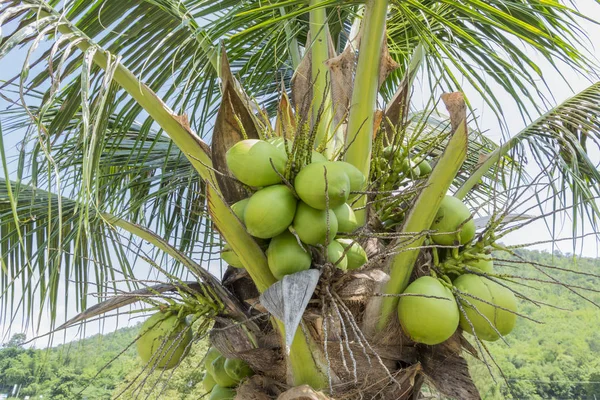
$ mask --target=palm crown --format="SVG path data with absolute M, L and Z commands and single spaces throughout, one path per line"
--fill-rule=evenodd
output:
M 77 309 L 86 310 L 92 284 L 100 295 L 125 287 L 145 295 L 176 291 L 200 320 L 227 317 L 240 322 L 253 315 L 246 300 L 214 276 L 223 239 L 230 244 L 261 294 L 276 282 L 262 250 L 228 206 L 250 193 L 229 177 L 224 152 L 243 138 L 306 138 L 329 158 L 341 157 L 358 168 L 370 182 L 353 206 L 367 228 L 355 237 L 365 246 L 384 231 L 386 251 L 371 251 L 376 268 L 390 273 L 390 281 L 379 288 L 391 297 L 370 301 L 382 318 L 362 328 L 370 340 L 386 329 L 398 298 L 412 279 L 413 265 L 432 250 L 424 242 L 441 200 L 447 190 L 470 205 L 482 232 L 480 246 L 496 245 L 504 235 L 543 217 L 552 222 L 563 211 L 573 218 L 573 237 L 581 234 L 582 221 L 588 221 L 595 232 L 600 175 L 588 152 L 597 145 L 599 88 L 597 83 L 544 114 L 500 146 L 466 125 L 466 102 L 458 95 L 444 97 L 450 119 L 435 113 L 435 96 L 425 111 L 410 108 L 410 94 L 421 71 L 420 90 L 460 90 L 462 78 L 481 95 L 502 121 L 502 104 L 486 82 L 491 80 L 514 98 L 526 120 L 547 108 L 543 98 L 530 82 L 544 78 L 532 57 L 520 47 L 524 44 L 554 64 L 561 62 L 583 72 L 592 63 L 576 49 L 583 40 L 575 21 L 584 17 L 563 4 L 541 1 L 297 1 L 276 2 L 252 1 L 74 1 L 63 9 L 57 1 L 15 0 L 2 4 L 0 23 L 4 36 L 0 45 L 0 57 L 5 57 L 21 45 L 29 45 L 22 73 L 2 88 L 20 107 L 3 114 L 2 134 L 21 134 L 18 156 L 10 158 L 0 140 L 5 178 L 0 184 L 2 269 L 0 279 L 2 294 L 13 293 L 22 282 L 22 302 L 10 295 L 1 295 L 4 316 L 48 307 L 54 317 L 64 291 L 75 284 Z M 308 383 L 319 389 L 332 385 L 332 375 L 343 382 L 340 372 L 327 374 L 313 342 L 297 331 L 288 358 L 292 384 Z M 385 147 L 408 152 L 416 160 L 434 160 L 433 174 L 406 188 L 386 187 Z M 144 260 L 170 283 L 153 286 L 139 281 L 139 260 Z M 104 303 L 73 318 L 65 327 L 131 302 Z M 527 158 L 539 167 L 533 176 L 525 172 Z M 404 239 L 419 232 L 414 242 Z

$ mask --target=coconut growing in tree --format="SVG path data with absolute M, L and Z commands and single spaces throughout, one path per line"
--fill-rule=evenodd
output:
M 600 179 L 586 149 L 597 146 L 600 88 L 597 84 L 551 111 L 500 146 L 467 124 L 467 105 L 457 83 L 495 81 L 501 85 L 474 85 L 497 115 L 504 114 L 497 94 L 488 91 L 497 86 L 507 90 L 523 111 L 527 102 L 541 104 L 527 85 L 541 77 L 541 70 L 513 40 L 520 37 L 547 58 L 558 57 L 575 67 L 590 65 L 571 43 L 577 39 L 567 31 L 573 13 L 563 4 L 542 1 L 485 3 L 375 1 L 223 2 L 125 2 L 98 0 L 51 5 L 42 0 L 11 0 L 0 5 L 3 39 L 0 59 L 23 43 L 44 44 L 26 60 L 15 104 L 23 103 L 28 132 L 21 145 L 23 158 L 35 161 L 31 178 L 20 161 L 19 182 L 1 181 L 2 260 L 18 260 L 28 268 L 0 268 L 3 285 L 23 279 L 25 293 L 40 297 L 56 311 L 61 285 L 74 284 L 83 298 L 94 276 L 100 292 L 115 291 L 119 301 L 104 302 L 67 322 L 64 327 L 113 311 L 114 305 L 142 301 L 173 314 L 176 328 L 188 317 L 196 339 L 207 337 L 214 349 L 205 358 L 212 399 L 278 397 L 288 388 L 287 397 L 408 399 L 418 397 L 423 382 L 450 398 L 475 399 L 479 397 L 462 355 L 463 348 L 483 354 L 481 340 L 495 340 L 519 323 L 514 289 L 521 276 L 481 256 L 491 249 L 502 254 L 496 260 L 520 257 L 513 247 L 502 244 L 504 236 L 546 215 L 525 216 L 521 207 L 533 188 L 542 206 L 566 198 L 578 199 L 569 215 L 597 220 Z M 414 89 L 432 97 L 425 110 L 416 111 L 410 96 Z M 239 360 L 250 369 L 228 375 L 229 360 Z M 434 108 L 441 90 L 448 115 L 440 115 Z M 528 161 L 540 175 L 524 180 Z M 146 383 L 143 373 L 132 385 L 132 392 Z M 140 258 L 148 261 L 143 273 L 133 267 Z M 144 346 L 144 358 L 157 350 L 152 346 Z M 318 213 L 298 212 L 303 203 Z M 148 267 L 156 275 L 144 282 Z M 29 68 L 32 59 L 41 69 Z M 482 70 L 476 60 L 487 60 Z

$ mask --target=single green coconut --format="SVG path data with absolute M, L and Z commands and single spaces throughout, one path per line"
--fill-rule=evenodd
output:
M 344 248 L 341 244 L 336 241 L 332 241 L 327 247 L 327 254 L 328 262 L 333 264 L 338 268 L 344 271 L 346 271 L 348 267 L 348 261 L 347 257 L 344 253 Z
M 360 227 L 360 225 L 352 208 L 349 204 L 345 203 L 333 209 L 338 223 L 338 229 L 340 232 L 351 233 Z
M 291 190 L 286 185 L 274 185 L 262 189 L 253 194 L 250 198 L 246 206 L 244 214 L 244 219 L 247 231 L 253 236 L 264 239 L 271 238 L 280 234 L 287 229 L 292 222 L 295 214 L 297 201 Z
M 214 379 L 210 373 L 206 372 L 201 382 L 202 385 L 207 394 L 208 393 L 213 389 L 216 384 L 215 380 Z
M 249 367 L 247 363 L 242 360 L 238 359 L 232 359 L 230 358 L 225 361 L 225 365 L 224 365 L 226 373 L 232 378 L 238 381 L 240 381 L 245 378 L 253 375 L 254 371 Z
M 460 300 L 467 316 L 461 314 L 460 319 L 460 324 L 464 331 L 472 334 L 473 330 L 468 321 L 472 323 L 477 337 L 483 340 L 492 341 L 499 340 L 499 336 L 496 330 L 504 336 L 510 333 L 513 329 L 516 323 L 516 319 L 517 303 L 516 298 L 510 290 L 486 278 L 473 274 L 463 274 L 454 281 L 454 286 L 463 293 Z M 478 300 L 472 297 L 475 297 L 487 301 L 485 302 Z M 487 321 L 482 315 L 484 315 L 490 322 Z M 497 329 L 495 330 L 490 324 L 490 323 Z M 494 306 L 505 308 L 500 309 Z
M 229 244 L 225 244 L 225 245 L 221 251 L 221 257 L 227 264 L 232 266 L 236 268 L 244 268 L 244 267 L 241 261 L 237 255 L 233 250 Z
M 145 364 L 151 363 L 152 367 L 168 369 L 175 367 L 187 354 L 189 350 L 189 345 L 192 340 L 192 335 L 191 328 L 184 319 L 180 319 L 177 314 L 166 312 L 158 312 L 145 321 L 141 328 L 141 335 L 136 344 L 138 354 Z
M 272 144 L 279 149 L 285 150 L 284 145 L 285 141 L 283 137 L 274 137 L 267 139 L 267 143 L 268 142 Z M 328 161 L 326 157 L 313 149 L 312 153 L 311 162 L 323 162 Z M 289 139 L 287 141 L 288 152 L 292 152 L 293 140 Z
M 227 387 L 223 387 L 217 384 L 218 385 L 215 385 L 210 395 L 209 400 L 234 400 L 236 396 L 236 390 L 232 388 Z
M 300 199 L 310 206 L 320 210 L 325 210 L 328 205 L 331 210 L 345 203 L 348 198 L 350 191 L 350 180 L 344 168 L 336 167 L 333 162 L 315 162 L 304 167 L 297 175 L 295 179 L 295 189 Z M 327 172 L 327 182 L 325 179 L 325 169 Z M 329 202 L 327 205 L 327 198 Z
M 287 160 L 287 156 L 284 150 L 262 140 L 250 139 L 246 139 L 238 142 L 229 149 L 226 154 L 226 158 L 227 166 L 236 178 L 246 185 L 258 187 L 273 185 L 281 182 L 281 175 L 285 170 Z
M 231 207 L 231 208 L 235 215 L 243 222 L 244 222 L 244 215 L 245 209 L 249 201 L 249 198 L 247 198 L 234 203 Z
M 459 324 L 459 310 L 452 292 L 438 280 L 428 275 L 417 279 L 406 288 L 403 294 L 414 294 L 422 296 L 406 296 L 400 297 L 398 308 L 399 321 L 405 333 L 415 342 L 433 345 L 441 343 L 448 339 L 456 330 Z
M 362 190 L 365 183 L 365 177 L 363 173 L 357 168 L 353 165 L 347 162 L 341 161 L 336 161 L 331 164 L 333 168 L 338 168 L 345 172 L 349 179 L 350 183 L 350 191 L 358 191 Z
M 347 264 L 347 270 L 354 270 L 359 268 L 366 264 L 368 261 L 367 255 L 365 251 L 359 243 L 351 239 L 344 239 L 340 238 L 335 240 L 340 243 L 346 252 Z M 350 246 L 349 250 L 346 249 Z
M 319 210 L 311 207 L 303 202 L 299 202 L 293 222 L 293 227 L 296 233 L 302 242 L 310 245 L 325 244 L 329 241 L 333 240 L 337 234 L 338 230 L 338 223 L 335 212 L 331 210 Z
M 204 365 L 205 369 L 208 373 L 212 375 L 212 363 L 217 357 L 221 356 L 221 353 L 216 348 L 211 346 L 207 352 L 204 358 Z
M 274 276 L 280 281 L 283 276 L 310 269 L 311 264 L 311 255 L 308 249 L 303 248 L 298 242 L 297 238 L 288 231 L 286 231 L 272 239 L 266 252 L 269 268 Z
M 430 228 L 438 233 L 432 234 L 431 238 L 436 244 L 450 246 L 458 244 L 463 245 L 471 241 L 475 236 L 475 225 L 468 207 L 457 198 L 452 196 L 445 196 L 441 203 L 432 225 Z
M 432 168 L 429 162 L 425 160 L 423 160 L 418 164 L 419 172 L 419 176 L 423 176 L 427 175 L 432 172 Z
M 493 273 L 493 259 L 491 255 L 487 254 L 478 254 L 479 258 L 475 259 L 469 259 L 464 262 L 469 267 L 475 268 L 485 273 Z
M 211 371 L 216 384 L 222 387 L 234 387 L 238 385 L 239 380 L 235 379 L 228 375 L 225 369 L 225 363 L 227 359 L 223 356 L 219 356 L 213 361 Z

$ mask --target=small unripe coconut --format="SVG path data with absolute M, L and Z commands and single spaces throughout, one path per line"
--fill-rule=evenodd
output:
M 211 392 L 214 387 L 216 383 L 214 379 L 210 373 L 206 372 L 203 378 L 201 383 L 206 393 Z
M 265 141 L 253 139 L 246 139 L 238 142 L 229 149 L 226 154 L 226 161 L 228 167 L 235 177 L 246 185 L 258 187 L 273 185 L 281 182 L 281 178 L 280 174 L 284 173 L 287 160 L 287 156 L 284 149 L 275 146 Z M 273 163 L 271 166 L 271 159 Z
M 351 239 L 336 239 L 337 242 L 340 243 L 346 252 L 347 264 L 347 270 L 354 270 L 359 268 L 366 264 L 368 260 L 367 255 L 365 251 L 359 243 Z M 349 246 L 351 249 L 347 250 Z
M 213 361 L 212 366 L 212 375 L 217 385 L 224 387 L 234 387 L 238 384 L 239 380 L 235 379 L 227 374 L 225 367 L 226 357 L 220 356 Z
M 269 268 L 274 276 L 280 281 L 284 276 L 305 270 L 310 268 L 312 259 L 309 250 L 302 247 L 295 236 L 288 231 L 286 231 L 272 239 L 266 252 Z
M 236 396 L 236 390 L 232 388 L 224 387 L 223 387 L 219 385 L 215 385 L 210 395 L 209 400 L 234 400 Z
M 437 244 L 449 246 L 458 244 L 463 245 L 471 241 L 475 236 L 475 225 L 468 207 L 457 198 L 452 196 L 445 196 L 441 203 L 432 225 L 431 229 L 438 232 L 431 235 L 432 240 Z M 458 241 L 457 233 L 460 229 L 460 240 Z
M 331 164 L 333 168 L 338 168 L 345 172 L 349 179 L 350 183 L 350 191 L 358 191 L 362 190 L 365 183 L 365 177 L 363 173 L 357 168 L 353 165 L 347 162 L 341 161 L 336 161 Z
M 232 359 L 230 358 L 225 361 L 224 367 L 227 374 L 232 378 L 238 381 L 240 381 L 245 378 L 253 375 L 254 371 L 249 367 L 247 363 L 242 360 L 238 359 Z
M 469 259 L 465 261 L 465 264 L 470 267 L 475 268 L 485 273 L 493 273 L 493 259 L 491 255 L 485 254 L 479 254 L 480 258 L 474 259 Z
M 243 222 L 244 222 L 244 215 L 245 209 L 249 201 L 249 198 L 247 198 L 237 202 L 230 206 L 235 215 Z
M 290 189 L 284 185 L 274 185 L 262 189 L 253 194 L 246 206 L 244 214 L 244 219 L 247 231 L 253 236 L 264 239 L 271 238 L 280 234 L 287 229 L 292 222 L 296 211 L 297 200 Z
M 221 353 L 216 348 L 211 346 L 207 352 L 204 358 L 204 366 L 206 371 L 210 374 L 212 374 L 211 369 L 212 371 L 212 363 L 217 357 L 221 356 Z
M 429 162 L 425 160 L 423 160 L 418 164 L 419 172 L 419 176 L 424 176 L 432 172 L 432 168 Z
M 233 250 L 229 244 L 226 244 L 221 251 L 221 258 L 229 265 L 236 268 L 244 268 L 244 267 L 241 261 L 237 255 Z
M 332 241 L 327 247 L 327 254 L 328 262 L 332 263 L 338 268 L 344 271 L 346 271 L 348 267 L 348 260 L 344 252 L 344 248 L 341 244 L 336 241 Z
M 141 335 L 136 344 L 138 354 L 144 363 L 151 363 L 151 367 L 169 369 L 174 367 L 187 355 L 192 337 L 191 329 L 185 320 L 179 318 L 176 314 L 167 312 L 158 312 L 145 321 L 140 330 Z
M 345 203 L 348 198 L 350 191 L 350 180 L 344 168 L 336 167 L 333 162 L 315 162 L 304 167 L 297 175 L 294 183 L 295 189 L 298 195 L 305 203 L 314 208 L 321 210 L 325 210 L 328 204 L 330 210 Z M 325 179 L 325 169 L 327 172 L 327 181 Z M 327 194 L 326 191 L 326 182 L 327 184 Z M 327 205 L 327 197 L 329 201 Z
M 320 162 L 327 162 L 328 160 L 324 155 L 316 151 L 312 151 L 312 154 L 311 163 Z
M 510 333 L 513 329 L 516 323 L 516 318 L 517 302 L 513 292 L 491 280 L 474 274 L 465 274 L 454 280 L 454 285 L 459 291 L 466 293 L 461 295 L 461 302 L 466 315 L 460 315 L 460 324 L 464 331 L 472 334 L 473 332 L 468 320 L 472 323 L 477 337 L 483 340 L 494 341 L 499 339 L 499 335 L 490 324 L 481 314 L 482 314 L 493 324 L 498 332 L 504 336 Z M 466 294 L 485 300 L 486 302 L 481 301 L 467 295 Z M 502 307 L 503 309 L 494 306 Z
M 331 242 L 338 233 L 338 221 L 335 213 L 331 210 L 319 210 L 311 207 L 303 202 L 299 202 L 293 222 L 293 227 L 296 233 L 303 243 L 314 245 L 320 244 L 325 245 L 328 238 Z
M 361 226 L 360 225 L 352 208 L 349 204 L 345 203 L 333 209 L 338 223 L 338 232 L 352 233 Z
M 417 279 L 406 288 L 403 294 L 417 294 L 422 296 L 406 296 L 400 297 L 398 308 L 399 321 L 405 333 L 416 342 L 431 345 L 442 343 L 454 334 L 459 324 L 459 310 L 452 292 L 438 280 L 428 275 Z

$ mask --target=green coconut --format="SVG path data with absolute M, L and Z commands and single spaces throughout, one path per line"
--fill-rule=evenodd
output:
M 236 268 L 244 268 L 244 267 L 236 253 L 233 250 L 229 244 L 226 244 L 221 251 L 221 257 L 227 264 L 232 266 Z
M 337 235 L 338 229 L 338 221 L 333 210 L 319 210 L 311 207 L 303 202 L 299 202 L 292 226 L 302 242 L 311 245 L 326 244 L 328 237 L 330 242 Z
M 463 245 L 471 241 L 475 235 L 475 225 L 468 207 L 457 198 L 452 196 L 445 196 L 441 203 L 440 207 L 434 219 L 431 229 L 438 232 L 431 235 L 432 239 L 436 244 L 450 246 L 458 244 Z M 460 240 L 458 240 L 457 232 L 460 228 L 459 234 Z
M 217 357 L 221 356 L 221 353 L 216 348 L 211 346 L 207 352 L 204 358 L 204 365 L 205 369 L 208 373 L 212 375 L 212 363 Z
M 352 208 L 349 204 L 345 203 L 333 209 L 338 223 L 338 229 L 340 232 L 351 233 L 360 227 L 360 225 Z
M 327 162 L 328 160 L 324 155 L 318 152 L 313 150 L 312 153 L 311 163 L 320 162 Z
M 365 251 L 359 243 L 351 239 L 340 239 L 335 240 L 340 243 L 346 252 L 347 264 L 347 270 L 354 270 L 359 268 L 366 264 L 368 260 L 367 255 Z M 347 250 L 348 246 L 351 249 Z
M 475 268 L 485 273 L 493 273 L 493 259 L 491 255 L 487 254 L 478 254 L 479 258 L 475 259 L 469 259 L 465 261 L 465 264 L 470 267 Z
M 225 369 L 225 363 L 227 359 L 223 356 L 218 356 L 212 363 L 212 375 L 217 385 L 224 387 L 234 387 L 238 385 L 239 380 L 235 379 L 228 375 Z
M 348 267 L 348 261 L 347 257 L 344 253 L 344 247 L 340 243 L 336 241 L 332 241 L 327 247 L 327 254 L 328 262 L 332 263 L 338 268 L 344 271 L 346 271 Z
M 295 214 L 297 201 L 291 190 L 286 185 L 274 185 L 262 189 L 253 194 L 250 198 L 246 206 L 244 214 L 244 219 L 247 231 L 253 236 L 264 239 L 271 238 L 280 234 L 287 229 L 292 222 Z
M 417 279 L 406 288 L 403 294 L 417 294 L 421 296 L 406 296 L 400 297 L 398 308 L 399 321 L 405 333 L 416 342 L 431 345 L 442 343 L 454 334 L 459 324 L 460 313 L 452 292 L 435 278 L 429 276 L 425 276 Z M 423 296 L 435 296 L 434 298 Z
M 140 330 L 141 335 L 136 344 L 138 354 L 145 364 L 151 363 L 152 367 L 168 369 L 176 366 L 187 354 L 189 350 L 189 345 L 192 340 L 192 334 L 191 329 L 185 320 L 179 318 L 176 314 L 167 312 L 158 312 L 145 321 Z
M 297 175 L 294 183 L 295 189 L 300 199 L 310 206 L 320 210 L 325 210 L 328 206 L 332 209 L 344 204 L 348 198 L 350 191 L 350 180 L 344 168 L 336 167 L 333 162 L 315 162 L 304 167 Z M 327 182 L 325 179 L 325 168 L 327 171 Z M 326 190 L 326 182 L 327 184 L 327 193 Z M 327 205 L 327 198 L 329 202 Z
M 429 162 L 425 160 L 423 160 L 418 164 L 419 172 L 419 176 L 424 176 L 432 172 L 432 168 Z
M 235 215 L 243 222 L 244 222 L 244 215 L 245 209 L 249 201 L 249 198 L 247 198 L 234 203 L 231 207 L 231 208 Z
M 286 231 L 272 239 L 266 252 L 269 268 L 274 276 L 280 281 L 284 276 L 309 269 L 311 265 L 311 255 L 308 249 L 303 248 L 298 242 L 295 236 L 288 231 Z
M 215 387 L 216 383 L 214 379 L 210 373 L 206 372 L 201 382 L 202 385 L 204 389 L 207 393 L 212 391 L 211 390 Z
M 238 142 L 229 149 L 226 154 L 226 158 L 227 166 L 236 178 L 246 185 L 258 187 L 273 185 L 281 182 L 281 175 L 285 170 L 287 160 L 287 156 L 284 149 L 278 148 L 272 144 L 265 141 L 253 139 L 246 139 Z M 271 159 L 273 163 L 271 166 Z
M 284 144 L 285 142 L 284 138 L 280 137 L 275 137 L 273 138 L 267 139 L 267 143 L 268 142 L 272 144 L 279 149 L 285 150 Z M 312 154 L 311 162 L 323 162 L 328 161 L 326 157 L 313 149 Z M 289 139 L 287 141 L 288 152 L 292 152 L 293 140 Z
M 226 373 L 233 379 L 240 381 L 245 378 L 253 375 L 254 371 L 249 367 L 247 363 L 242 360 L 238 359 L 232 359 L 230 358 L 225 361 L 225 365 L 224 365 Z
M 499 336 L 496 330 L 504 336 L 510 333 L 513 329 L 516 323 L 516 319 L 517 303 L 516 298 L 510 290 L 486 278 L 473 274 L 465 274 L 454 280 L 454 286 L 463 293 L 461 301 L 466 314 L 460 316 L 460 324 L 464 331 L 472 334 L 473 331 L 468 321 L 472 323 L 477 337 L 483 340 L 492 341 L 499 340 Z M 492 323 L 496 331 L 490 324 L 481 314 L 482 314 Z M 487 301 L 485 302 L 478 300 L 472 297 L 475 297 Z M 502 307 L 503 309 L 494 306 Z
M 341 161 L 336 161 L 331 164 L 333 168 L 337 168 L 344 172 L 348 176 L 350 183 L 350 191 L 358 191 L 362 190 L 365 183 L 365 177 L 361 171 L 353 165 L 347 162 Z
M 236 390 L 231 388 L 225 387 L 223 387 L 219 385 L 215 385 L 210 395 L 209 400 L 234 400 L 236 396 Z

